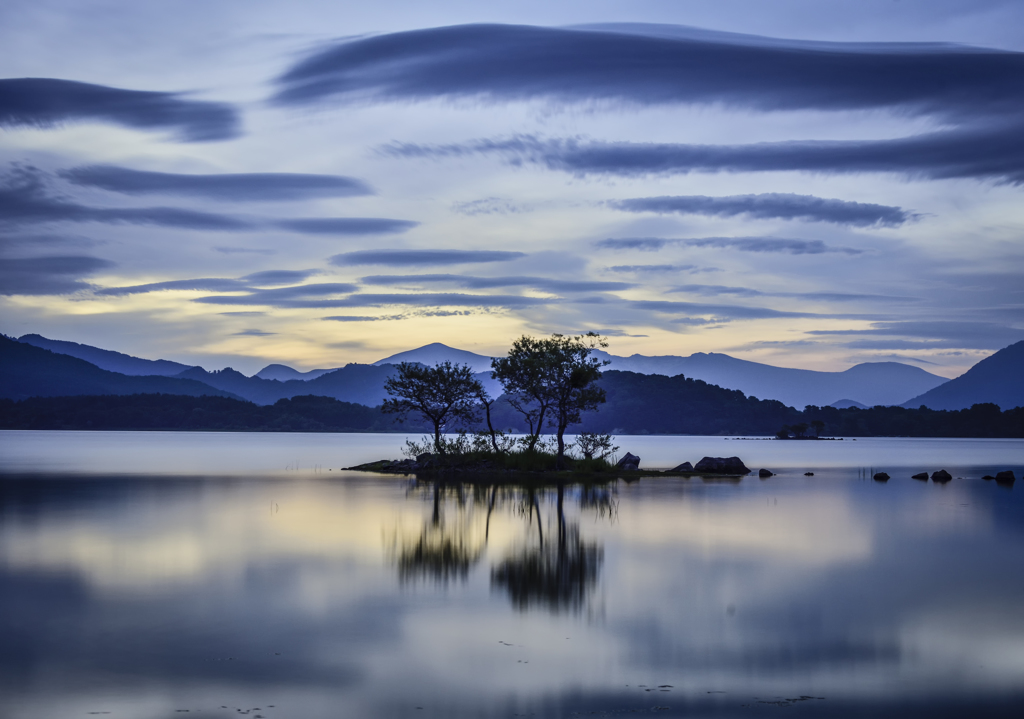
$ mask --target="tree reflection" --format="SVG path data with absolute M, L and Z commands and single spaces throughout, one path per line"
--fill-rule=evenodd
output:
M 554 612 L 583 610 L 597 584 L 604 559 L 603 546 L 582 537 L 578 518 L 566 518 L 567 494 L 580 512 L 592 513 L 599 518 L 614 521 L 617 507 L 614 485 L 588 485 L 502 484 L 427 482 L 416 481 L 410 488 L 410 495 L 418 495 L 431 502 L 432 510 L 417 535 L 409 539 L 395 541 L 395 558 L 401 582 L 424 578 L 443 583 L 467 578 L 472 568 L 481 560 L 491 539 L 492 518 L 505 513 L 525 523 L 525 534 L 491 569 L 491 586 L 508 594 L 513 606 L 522 611 L 540 607 Z

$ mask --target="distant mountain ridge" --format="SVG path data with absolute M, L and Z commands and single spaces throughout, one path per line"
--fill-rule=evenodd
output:
M 807 405 L 826 406 L 846 399 L 865 406 L 906 404 L 908 397 L 917 397 L 946 383 L 946 379 L 912 366 L 891 362 L 858 364 L 842 372 L 828 372 L 778 367 L 740 359 L 718 353 L 696 353 L 687 357 L 634 355 L 622 358 L 599 350 L 595 356 L 609 361 L 608 369 L 669 376 L 683 375 L 762 399 L 774 399 L 799 409 Z M 500 387 L 490 376 L 490 357 L 436 343 L 392 355 L 368 365 L 349 365 L 334 369 L 319 369 L 302 372 L 281 364 L 270 364 L 250 378 L 230 369 L 213 372 L 163 360 L 144 360 L 108 350 L 30 335 L 25 335 L 28 344 L 46 343 L 53 351 L 85 358 L 92 356 L 100 367 L 124 366 L 136 374 L 167 372 L 172 376 L 199 381 L 261 404 L 272 403 L 280 399 L 311 393 L 357 403 L 379 403 L 385 396 L 383 385 L 387 372 L 370 380 L 369 370 L 348 370 L 349 367 L 384 367 L 406 361 L 433 365 L 446 360 L 470 366 L 492 395 L 500 394 Z
M 190 379 L 155 376 L 131 376 L 102 369 L 85 360 L 52 351 L 0 335 L 0 397 L 18 400 L 30 397 L 47 397 L 85 395 L 124 395 L 146 393 L 157 393 L 196 396 L 208 395 L 240 399 L 239 396 Z
M 28 344 L 57 353 L 82 359 L 102 369 L 130 376 L 174 376 L 190 368 L 189 365 L 162 359 L 156 360 L 143 359 L 114 351 L 68 341 L 48 339 L 37 334 L 26 334 L 16 340 Z
M 901 406 L 915 408 L 923 405 L 933 409 L 959 410 L 969 408 L 975 404 L 994 403 L 1004 410 L 1024 405 L 1024 340 L 1007 347 L 980 361 L 964 374 L 944 384 L 913 398 Z
M 728 389 L 740 390 L 749 396 L 780 401 L 789 406 L 800 408 L 808 405 L 823 406 L 842 400 L 852 400 L 865 406 L 902 404 L 910 396 L 928 391 L 949 380 L 919 368 L 895 362 L 862 363 L 839 373 L 778 367 L 740 359 L 718 353 L 696 353 L 687 357 L 634 355 L 624 358 L 597 349 L 594 356 L 610 362 L 606 369 L 653 375 L 675 376 L 680 374 Z M 445 360 L 469 364 L 477 372 L 490 370 L 490 358 L 437 343 L 433 343 L 420 348 L 393 355 L 373 364 L 407 361 L 432 365 Z

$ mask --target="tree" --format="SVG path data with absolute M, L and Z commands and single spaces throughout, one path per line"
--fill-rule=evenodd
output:
M 824 429 L 825 425 L 824 421 L 818 420 L 814 420 L 809 423 L 814 432 L 815 438 L 819 437 Z
M 446 453 L 441 433 L 447 423 L 460 420 L 470 423 L 477 418 L 477 398 L 484 392 L 480 382 L 474 378 L 471 368 L 466 365 L 454 365 L 448 360 L 433 367 L 429 367 L 416 363 L 402 363 L 398 365 L 398 374 L 386 380 L 384 387 L 390 397 L 383 401 L 382 412 L 398 415 L 399 420 L 411 412 L 418 413 L 433 423 L 435 451 L 442 455 Z
M 585 335 L 568 336 L 553 334 L 550 338 L 540 339 L 524 336 L 514 342 L 507 357 L 492 360 L 492 376 L 501 382 L 510 404 L 524 416 L 530 428 L 528 450 L 534 450 L 546 420 L 556 427 L 559 466 L 563 465 L 565 450 L 564 434 L 568 425 L 580 422 L 582 411 L 594 410 L 605 401 L 605 391 L 594 384 L 601 376 L 601 368 L 608 363 L 589 356 L 597 347 L 607 347 L 607 342 L 597 334 L 592 332 Z

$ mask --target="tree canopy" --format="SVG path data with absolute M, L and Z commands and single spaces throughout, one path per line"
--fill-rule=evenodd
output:
M 456 421 L 471 423 L 478 417 L 478 398 L 485 393 L 480 382 L 474 378 L 470 367 L 446 361 L 431 368 L 417 363 L 402 363 L 398 365 L 398 373 L 386 381 L 384 387 L 389 396 L 382 404 L 382 411 L 403 418 L 409 413 L 418 413 L 433 424 L 435 452 L 445 455 L 445 445 L 441 435 L 446 424 Z
M 492 364 L 492 376 L 501 382 L 508 402 L 523 415 L 530 428 L 528 449 L 534 449 L 546 422 L 553 424 L 556 430 L 559 462 L 563 461 L 565 453 L 564 433 L 568 425 L 581 422 L 581 412 L 596 410 L 599 404 L 605 401 L 605 391 L 595 384 L 601 376 L 601 368 L 608 363 L 591 356 L 594 350 L 608 345 L 598 334 L 590 332 L 584 335 L 569 336 L 554 334 L 549 338 L 535 338 L 524 335 L 514 342 L 506 357 L 493 359 Z

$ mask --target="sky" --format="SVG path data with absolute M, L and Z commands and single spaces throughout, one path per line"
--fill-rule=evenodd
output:
M 0 275 L 0 332 L 12 336 L 35 333 L 154 358 L 253 373 L 273 361 L 305 370 L 374 360 L 434 341 L 485 354 L 502 354 L 518 335 L 599 331 L 609 338 L 613 355 L 718 352 L 775 365 L 837 371 L 865 361 L 901 361 L 950 378 L 1024 335 L 1024 13 L 1021 0 L 775 0 L 471 3 L 186 0 L 178 3 L 9 0 L 0 7 Z

